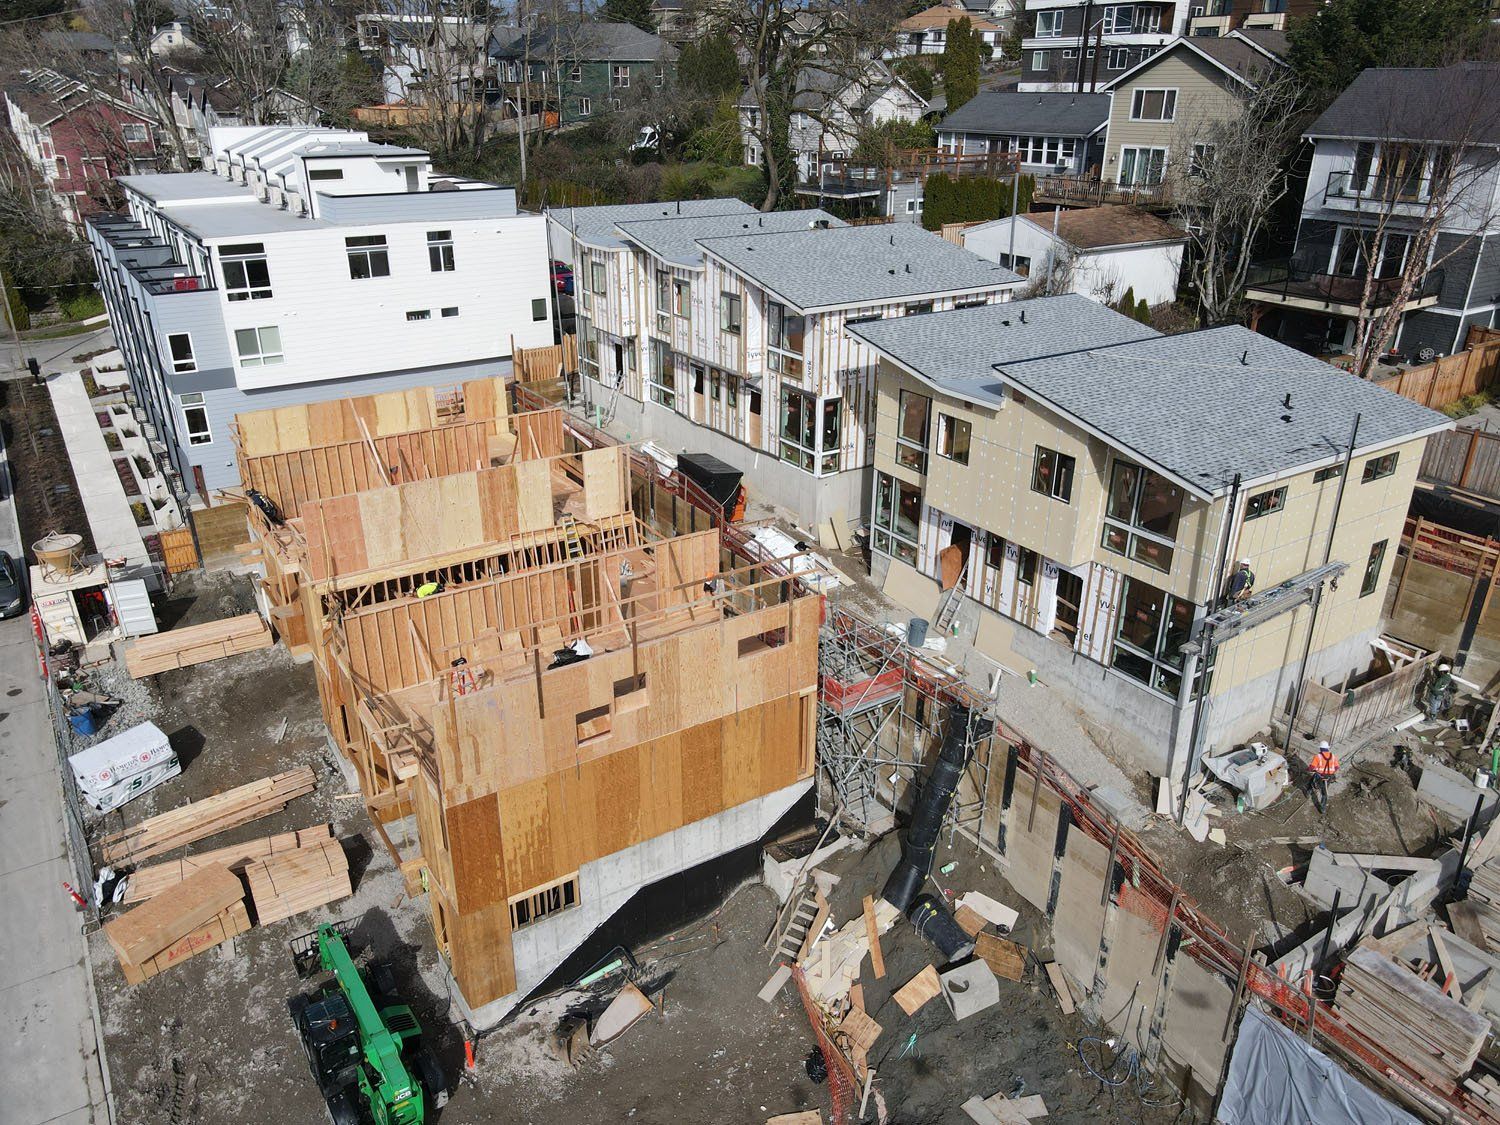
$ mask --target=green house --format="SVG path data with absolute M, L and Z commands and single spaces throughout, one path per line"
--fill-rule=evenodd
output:
M 491 41 L 490 50 L 498 82 L 506 98 L 525 105 L 528 113 L 557 111 L 561 126 L 586 121 L 651 95 L 670 80 L 679 53 L 672 43 L 627 23 L 591 21 L 521 36 L 509 42 Z

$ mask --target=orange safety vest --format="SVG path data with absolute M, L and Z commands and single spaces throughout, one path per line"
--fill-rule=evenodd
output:
M 1332 778 L 1337 774 L 1340 764 L 1337 755 L 1329 751 L 1320 751 L 1312 760 L 1310 768 L 1315 773 L 1326 778 Z

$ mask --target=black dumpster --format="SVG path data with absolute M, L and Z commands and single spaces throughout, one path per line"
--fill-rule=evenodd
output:
M 732 514 L 738 501 L 741 488 L 742 472 L 712 454 L 700 453 L 681 453 L 677 459 L 677 469 L 683 476 L 697 485 L 728 515 Z

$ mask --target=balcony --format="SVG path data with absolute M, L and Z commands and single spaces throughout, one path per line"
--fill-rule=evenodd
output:
M 1428 175 L 1387 176 L 1368 171 L 1357 174 L 1349 169 L 1330 173 L 1323 197 L 1323 205 L 1358 210 L 1388 211 L 1394 214 L 1420 215 L 1429 207 L 1432 182 Z
M 89 218 L 89 225 L 109 248 L 111 256 L 120 268 L 128 272 L 145 291 L 153 295 L 163 295 L 216 289 L 212 278 L 198 274 L 192 267 L 175 259 L 173 248 L 153 231 L 122 215 L 102 215 Z
M 1078 207 L 1111 204 L 1127 204 L 1158 211 L 1171 205 L 1170 191 L 1165 184 L 1121 184 L 1093 177 L 1057 176 L 1038 176 L 1033 197 L 1036 202 Z
M 1346 277 L 1308 270 L 1284 259 L 1254 264 L 1249 274 L 1245 296 L 1247 300 L 1265 304 L 1348 317 L 1359 316 L 1367 279 L 1363 276 Z M 1402 305 L 1403 313 L 1435 305 L 1443 284 L 1444 271 L 1431 270 L 1416 286 Z M 1401 278 L 1376 279 L 1371 296 L 1372 309 L 1389 308 L 1401 287 Z

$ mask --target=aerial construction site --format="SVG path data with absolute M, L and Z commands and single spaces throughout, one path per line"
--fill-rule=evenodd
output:
M 1495 838 L 1477 804 L 1439 779 L 1466 764 L 1487 714 L 1464 702 L 1462 730 L 1413 706 L 1435 657 L 1390 639 L 1365 684 L 1313 695 L 1299 726 L 1333 730 L 1351 758 L 1357 729 L 1385 737 L 1319 813 L 1287 776 L 1303 762 L 1260 747 L 1239 765 L 1262 781 L 1150 775 L 1110 743 L 1106 719 L 1053 698 L 1038 677 L 980 663 L 965 646 L 961 610 L 933 615 L 943 632 L 927 639 L 861 570 L 857 550 L 738 513 L 747 479 L 726 497 L 685 458 L 676 468 L 584 421 L 552 380 L 479 381 L 241 413 L 233 429 L 242 488 L 222 491 L 157 605 L 166 629 L 121 643 L 118 660 L 46 645 L 79 870 L 76 880 L 119 1121 L 394 1120 L 701 1120 L 798 1122 L 1251 1121 L 1280 1051 L 1340 1075 L 1333 1098 L 1358 1120 L 1500 1121 L 1489 1056 Z M 39 548 L 38 590 L 65 593 L 95 564 L 65 536 Z M 1422 772 L 1385 747 L 1436 754 Z M 122 764 L 126 750 L 162 764 L 157 773 Z

